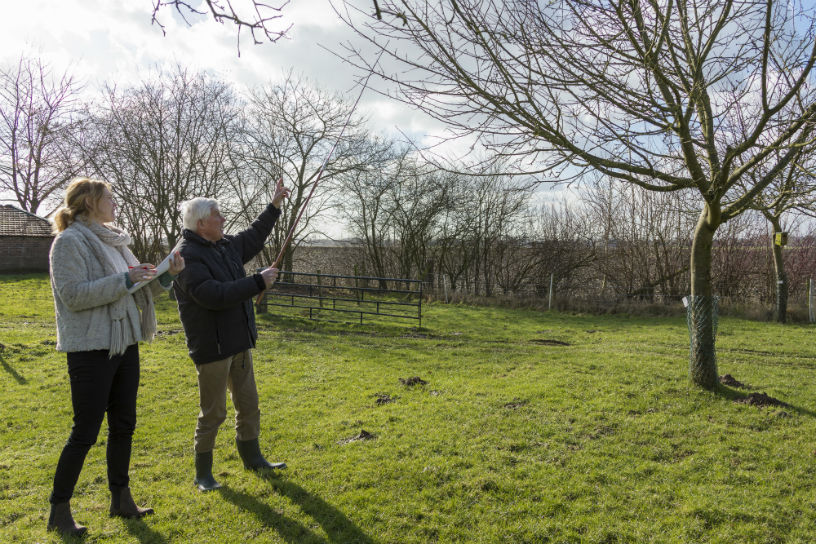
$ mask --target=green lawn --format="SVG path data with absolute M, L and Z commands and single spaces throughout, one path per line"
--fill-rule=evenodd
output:
M 277 477 L 244 472 L 234 449 L 231 423 L 218 436 L 214 472 L 224 489 L 203 495 L 193 487 L 192 435 L 198 410 L 196 381 L 172 300 L 158 303 L 160 336 L 153 344 L 142 346 L 142 382 L 131 475 L 134 495 L 158 513 L 139 522 L 109 518 L 104 456 L 105 427 L 87 460 L 72 504 L 76 519 L 90 528 L 86 543 L 416 543 L 439 542 L 573 543 L 652 542 L 784 543 L 816 541 L 816 484 L 814 478 L 816 415 L 816 327 L 720 319 L 718 347 L 720 374 L 729 373 L 752 388 L 705 392 L 688 385 L 688 335 L 684 319 L 577 315 L 429 303 L 423 310 L 423 329 L 391 325 L 352 325 L 262 316 L 255 362 L 262 407 L 261 445 L 270 460 L 285 460 L 290 468 Z M 46 276 L 0 276 L 0 542 L 63 542 L 45 529 L 52 473 L 72 423 L 64 354 L 56 353 L 52 302 Z M 759 408 L 734 401 L 757 390 L 788 403 L 788 407 Z M 406 387 L 399 380 L 417 375 L 428 383 Z M 375 436 L 369 440 L 350 440 L 364 431 Z

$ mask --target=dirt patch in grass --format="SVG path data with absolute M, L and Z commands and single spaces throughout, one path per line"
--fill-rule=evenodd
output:
M 736 402 L 760 407 L 771 406 L 787 406 L 787 404 L 764 393 L 755 392 L 750 394 L 746 397 L 741 399 L 737 399 Z
M 338 444 L 342 445 L 357 441 L 361 441 L 372 440 L 377 436 L 364 430 L 362 430 L 356 435 L 339 441 Z
M 529 341 L 536 344 L 544 345 L 555 346 L 569 346 L 571 345 L 567 342 L 551 339 L 533 339 Z
M 396 401 L 396 397 L 392 397 L 392 396 L 386 393 L 378 393 L 374 395 L 376 398 L 375 403 L 378 405 L 382 405 Z
M 730 374 L 725 374 L 727 375 L 720 376 L 719 380 L 722 384 L 730 387 L 741 388 L 749 388 L 751 387 L 737 380 Z
M 426 385 L 428 382 L 417 376 L 406 378 L 399 378 L 399 382 L 408 387 L 411 387 L 417 385 Z
M 514 400 L 503 405 L 504 407 L 505 408 L 515 410 L 524 406 L 528 403 L 528 401 L 519 399 L 514 399 Z
M 182 329 L 169 329 L 165 330 L 159 330 L 156 332 L 156 336 L 159 337 L 167 336 L 171 336 L 179 334 L 183 332 Z
M 770 396 L 763 392 L 752 392 L 745 397 L 736 399 L 733 401 L 740 403 L 759 407 L 780 406 L 784 407 L 788 405 L 784 402 Z M 739 381 L 729 374 L 725 374 L 719 378 L 721 384 L 731 387 L 745 389 L 753 388 L 751 386 Z

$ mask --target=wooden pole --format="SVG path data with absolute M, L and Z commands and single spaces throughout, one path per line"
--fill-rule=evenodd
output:
M 554 277 L 554 273 L 551 273 L 550 278 L 549 292 L 548 303 L 548 312 L 552 307 L 553 295 Z

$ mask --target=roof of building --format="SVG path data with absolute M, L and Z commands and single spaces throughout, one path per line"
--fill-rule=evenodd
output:
M 53 236 L 51 223 L 45 219 L 11 205 L 2 205 L 0 208 L 0 236 L 20 236 L 43 237 L 49 237 Z

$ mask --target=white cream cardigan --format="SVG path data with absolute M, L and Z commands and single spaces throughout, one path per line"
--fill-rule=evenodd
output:
M 130 325 L 125 327 L 125 346 L 142 340 L 139 311 L 126 285 L 126 267 L 121 273 L 105 276 L 104 266 L 95 256 L 84 234 L 71 225 L 55 237 L 50 253 L 51 286 L 54 295 L 57 330 L 57 351 L 68 352 L 110 349 L 112 325 L 107 305 L 125 296 L 130 299 L 127 305 L 127 320 Z M 146 286 L 156 295 L 164 291 L 158 280 Z

